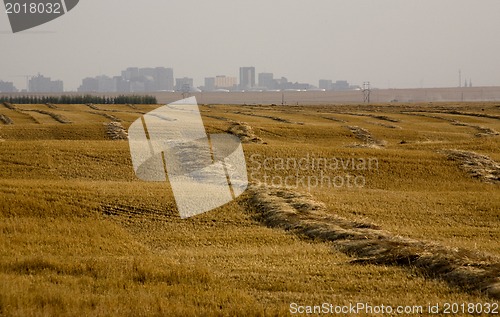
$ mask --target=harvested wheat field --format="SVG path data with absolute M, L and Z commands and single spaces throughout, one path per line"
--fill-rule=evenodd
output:
M 264 106 L 200 105 L 204 125 L 208 133 L 230 133 L 242 139 L 250 185 L 245 193 L 228 204 L 204 214 L 183 220 L 179 216 L 169 182 L 143 182 L 134 175 L 126 133 L 131 123 L 159 105 L 0 105 L 0 316 L 285 316 L 324 312 L 355 316 L 442 315 L 466 316 L 471 312 L 500 314 L 500 103 L 428 103 L 416 104 L 288 106 Z M 360 309 L 355 313 L 341 310 L 353 306 Z

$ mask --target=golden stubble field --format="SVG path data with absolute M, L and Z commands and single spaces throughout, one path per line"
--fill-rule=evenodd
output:
M 276 196 L 268 187 L 249 191 L 231 203 L 205 214 L 185 220 L 179 218 L 169 183 L 143 183 L 134 176 L 125 131 L 133 121 L 158 105 L 0 105 L 0 315 L 11 316 L 288 316 L 292 305 L 351 304 L 424 306 L 449 303 L 498 303 L 499 285 L 493 283 L 500 273 L 500 134 L 500 103 L 436 103 L 428 104 L 299 106 L 250 106 L 206 105 L 200 106 L 207 131 L 211 133 L 232 132 L 243 139 L 249 179 L 255 183 L 288 188 Z M 488 260 L 478 268 L 471 264 L 472 269 L 488 268 L 489 288 L 479 287 L 483 280 L 471 278 L 463 286 L 439 272 L 412 265 L 413 257 L 406 263 L 404 251 L 393 263 L 377 261 L 378 254 L 363 255 L 340 248 L 363 232 L 370 234 L 369 228 L 390 233 L 392 239 L 408 239 L 452 251 L 464 249 Z M 330 224 L 329 232 L 354 232 L 338 241 L 307 227 L 330 220 L 339 216 L 349 229 Z M 426 255 L 417 247 L 417 257 Z M 445 256 L 443 261 L 454 261 Z

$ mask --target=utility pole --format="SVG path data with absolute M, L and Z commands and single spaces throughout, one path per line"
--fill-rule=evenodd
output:
M 460 68 L 459 70 L 459 88 L 463 87 L 462 86 L 462 72 Z
M 371 91 L 370 82 L 364 82 L 363 85 L 363 90 L 364 99 L 364 103 L 370 103 L 370 99 Z

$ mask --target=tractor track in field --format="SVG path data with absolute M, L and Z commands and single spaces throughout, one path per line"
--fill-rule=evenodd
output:
M 143 220 L 156 221 L 166 221 L 179 217 L 175 214 L 164 213 L 166 212 L 164 210 L 156 209 L 149 207 L 141 207 L 122 205 L 111 205 L 105 204 L 100 206 L 101 213 L 108 216 L 117 217 L 120 221 L 125 222 L 131 222 Z
M 500 299 L 500 259 L 494 256 L 470 250 L 447 247 L 436 243 L 404 238 L 383 230 L 378 226 L 370 223 L 353 221 L 340 217 L 330 212 L 323 203 L 314 200 L 312 196 L 285 189 L 260 186 L 250 186 L 248 202 L 252 210 L 253 218 L 271 228 L 278 228 L 308 239 L 333 243 L 335 249 L 355 258 L 351 264 L 366 264 L 400 266 L 410 268 L 416 268 L 429 277 L 444 280 L 449 284 L 470 292 L 480 291 L 493 298 Z

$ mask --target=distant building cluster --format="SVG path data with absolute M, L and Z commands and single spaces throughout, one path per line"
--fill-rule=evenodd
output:
M 17 90 L 13 83 L 12 82 L 8 82 L 0 81 L 0 93 L 10 93 L 17 92 Z
M 360 87 L 358 86 L 350 85 L 347 81 L 343 80 L 339 80 L 335 82 L 331 81 L 333 80 L 327 80 L 323 79 L 319 81 L 319 89 L 321 89 L 327 91 L 343 91 L 359 89 Z
M 171 68 L 160 67 L 152 68 L 143 68 L 131 67 L 121 72 L 121 76 L 117 76 L 111 77 L 104 75 L 91 78 L 86 78 L 82 80 L 82 85 L 78 88 L 78 92 L 109 92 L 132 93 L 167 91 L 173 91 L 174 85 L 173 69 Z
M 31 92 L 44 93 L 42 92 L 57 93 L 64 91 L 63 81 L 59 80 L 51 80 L 51 78 L 39 74 L 36 76 L 32 77 L 29 81 L 28 87 L 28 91 Z
M 76 91 L 83 93 L 137 93 L 164 92 L 229 91 L 300 91 L 305 90 L 342 91 L 359 89 L 359 86 L 354 86 L 343 80 L 334 81 L 323 79 L 319 81 L 319 87 L 307 83 L 293 82 L 284 77 L 275 78 L 273 73 L 266 72 L 256 73 L 256 67 L 239 67 L 239 77 L 220 75 L 205 78 L 203 86 L 195 87 L 193 78 L 187 77 L 174 78 L 174 72 L 172 68 L 161 67 L 147 68 L 129 67 L 116 76 L 111 77 L 106 75 L 84 78 Z M 26 76 L 28 84 L 27 92 L 42 92 L 56 93 L 64 91 L 63 82 L 59 80 L 52 80 L 39 74 L 35 76 Z M 0 81 L 0 93 L 9 93 L 18 91 L 12 82 Z

